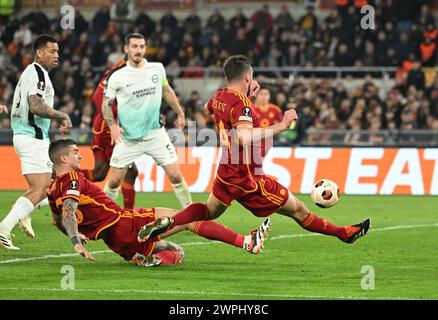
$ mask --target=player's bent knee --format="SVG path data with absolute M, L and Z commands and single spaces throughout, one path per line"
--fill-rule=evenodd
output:
M 111 177 L 108 182 L 108 186 L 113 189 L 120 187 L 120 186 L 122 183 L 122 179 L 117 177 Z
M 172 174 L 168 176 L 169 179 L 172 184 L 178 184 L 182 182 L 183 180 L 183 179 L 182 175 L 178 172 L 179 173 Z

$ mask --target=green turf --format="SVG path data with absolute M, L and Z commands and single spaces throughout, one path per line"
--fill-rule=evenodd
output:
M 187 257 L 182 265 L 143 269 L 124 261 L 114 253 L 95 253 L 96 262 L 89 262 L 79 256 L 58 257 L 58 255 L 73 253 L 70 241 L 50 224 L 51 219 L 48 207 L 35 212 L 32 219 L 37 237 L 29 240 L 16 228 L 14 244 L 22 249 L 17 252 L 0 250 L 0 299 L 253 299 L 438 299 L 438 197 L 390 196 L 344 196 L 334 208 L 323 210 L 310 203 L 308 195 L 300 195 L 311 210 L 340 225 L 356 223 L 367 217 L 371 218 L 373 231 L 353 245 L 347 245 L 332 237 L 312 236 L 289 218 L 273 215 L 273 228 L 263 254 L 256 256 L 250 255 L 241 249 L 209 241 L 187 232 L 178 234 L 168 239 L 183 245 Z M 236 203 L 217 221 L 245 234 L 263 220 L 255 217 Z M 137 206 L 150 206 L 177 207 L 177 202 L 173 194 L 159 193 L 147 194 L 137 194 Z M 71 264 L 75 273 L 75 290 L 65 290 L 61 289 L 61 267 Z M 366 274 L 361 272 L 362 266 L 372 266 L 375 271 L 375 289 L 365 289 L 361 288 L 361 280 Z M 4 216 L 19 193 L 0 191 L 0 218 Z M 105 245 L 100 241 L 87 244 L 89 251 L 107 250 Z M 52 254 L 56 257 L 25 261 L 5 262 L 9 260 L 41 257 Z M 205 201 L 208 194 L 193 194 L 194 201 Z

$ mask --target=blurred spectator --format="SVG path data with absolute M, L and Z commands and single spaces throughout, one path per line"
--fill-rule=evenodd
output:
M 106 6 L 102 6 L 96 13 L 93 18 L 92 21 L 92 25 L 93 31 L 94 29 L 96 33 L 100 33 L 107 29 L 109 21 L 110 21 L 110 15 L 109 8 Z
M 407 81 L 408 85 L 413 85 L 416 89 L 420 90 L 424 90 L 425 88 L 425 76 L 422 70 L 421 69 L 421 64 L 418 60 L 414 60 L 413 63 L 412 68 L 409 72 Z
M 257 11 L 252 15 L 250 19 L 253 25 L 254 30 L 258 33 L 263 32 L 269 32 L 271 29 L 273 24 L 273 20 L 271 15 L 269 11 L 269 6 L 266 4 L 264 4 L 261 9 Z
M 276 16 L 274 20 L 274 24 L 280 29 L 280 32 L 284 30 L 292 30 L 294 26 L 294 20 L 288 9 L 287 5 L 283 4 L 280 9 L 280 13 Z
M 238 29 L 242 28 L 245 29 L 247 25 L 248 19 L 244 14 L 241 8 L 238 8 L 236 14 L 231 18 L 229 22 L 230 28 L 231 31 L 234 32 Z
M 118 29 L 121 29 L 125 34 L 129 25 L 130 21 L 132 21 L 134 15 L 134 11 L 135 7 L 134 0 L 114 0 L 110 8 L 110 17 L 112 21 L 114 21 Z
M 173 14 L 171 10 L 169 10 L 161 17 L 160 21 L 160 25 L 163 30 L 172 30 L 176 28 L 178 22 L 176 18 Z
M 32 44 L 32 33 L 30 29 L 29 28 L 27 23 L 25 23 L 20 26 L 19 30 L 16 31 L 13 38 L 15 43 L 16 43 L 21 47 L 26 47 Z
M 245 29 L 241 28 L 239 28 L 236 34 L 236 38 L 231 42 L 230 49 L 230 54 L 247 54 L 251 48 L 251 44 L 246 37 L 246 33 Z
M 436 56 L 436 51 L 437 53 L 436 47 L 437 45 L 434 39 L 428 38 L 427 38 L 421 43 L 420 48 L 422 63 L 422 65 L 426 67 L 430 66 L 431 67 L 435 66 L 437 61 Z
M 336 66 L 352 66 L 354 61 L 353 60 L 353 55 L 352 57 L 351 52 L 348 48 L 347 44 L 343 43 L 341 43 L 338 47 L 336 51 L 335 58 L 334 58 Z M 364 51 L 371 53 L 372 53 L 373 49 L 372 44 L 371 42 L 368 51 L 367 49 Z
M 46 14 L 39 9 L 40 8 L 44 7 L 44 3 L 42 1 L 38 1 L 39 3 L 38 9 L 33 10 L 31 11 L 26 15 L 22 17 L 22 21 L 25 22 L 23 21 L 29 22 L 29 26 L 32 33 L 37 34 L 47 33 L 50 22 Z
M 299 24 L 300 29 L 306 33 L 310 38 L 314 37 L 316 33 L 318 25 L 317 18 L 314 13 L 314 8 L 311 4 L 306 7 L 306 15 L 302 17 L 301 18 L 298 24 Z
M 84 129 L 90 128 L 90 127 L 92 123 L 93 110 L 93 106 L 91 101 L 87 101 L 84 105 L 84 106 L 82 110 L 81 118 L 79 128 Z
M 136 26 L 140 26 L 141 28 L 141 33 L 147 38 L 148 38 L 152 35 L 153 35 L 156 30 L 156 22 L 147 14 L 143 8 L 139 8 L 139 13 L 134 22 L 135 27 Z
M 7 66 L 11 66 L 12 62 L 11 56 L 12 55 L 8 54 L 7 50 L 0 41 L 0 71 L 5 70 Z M 0 97 L 1 99 L 1 95 Z
M 188 33 L 189 32 L 192 36 L 192 37 L 197 38 L 199 37 L 201 33 L 202 23 L 200 18 L 197 13 L 196 9 L 193 9 L 184 21 L 184 27 Z
M 225 26 L 226 26 L 226 21 L 224 17 L 222 15 L 219 9 L 214 9 L 213 13 L 208 18 L 206 23 L 206 27 L 211 29 L 213 31 L 220 35 L 223 34 Z
M 419 25 L 424 27 L 428 25 L 433 25 L 435 24 L 435 20 L 434 16 L 428 6 L 424 4 L 424 5 L 421 6 L 420 12 L 416 18 L 416 21 Z

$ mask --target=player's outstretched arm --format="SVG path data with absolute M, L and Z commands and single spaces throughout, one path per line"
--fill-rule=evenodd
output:
M 67 234 L 71 240 L 74 247 L 75 251 L 84 257 L 88 260 L 96 260 L 87 250 L 83 245 L 81 237 L 78 228 L 76 217 L 76 211 L 78 207 L 78 201 L 70 198 L 68 198 L 63 201 L 62 216 L 62 223 L 64 227 Z
M 182 108 L 179 103 L 178 99 L 174 91 L 171 86 L 168 84 L 163 87 L 163 98 L 166 102 L 172 109 L 177 115 L 175 126 L 178 129 L 183 130 L 185 126 L 185 117 L 184 112 Z
M 5 105 L 1 105 L 0 103 L 0 113 L 7 113 L 8 111 L 8 107 Z
M 64 113 L 65 112 L 58 111 L 50 107 L 46 104 L 42 98 L 36 95 L 30 95 L 28 99 L 29 101 L 29 108 L 32 113 L 40 117 L 53 119 L 58 120 L 61 124 L 60 129 L 60 133 L 65 134 L 70 132 L 72 128 L 72 124 L 68 114 Z
M 110 129 L 111 135 L 111 144 L 117 144 L 121 142 L 122 140 L 123 129 L 119 127 L 114 117 L 114 115 L 111 107 L 113 103 L 114 99 L 112 99 L 106 96 L 103 97 L 102 106 L 102 113 L 105 120 L 107 124 Z

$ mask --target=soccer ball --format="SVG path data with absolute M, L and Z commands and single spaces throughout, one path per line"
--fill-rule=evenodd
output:
M 328 179 L 322 179 L 316 182 L 315 182 L 311 190 L 311 197 L 314 203 L 318 206 L 322 208 L 328 208 L 334 206 L 338 201 L 340 196 L 338 187 L 336 183 Z

